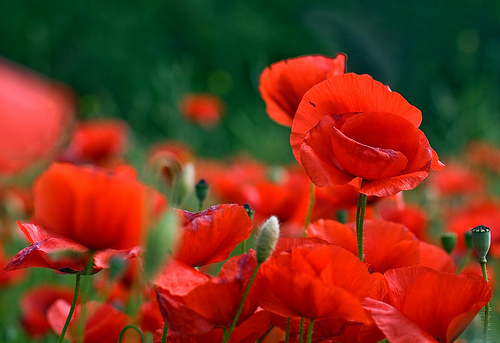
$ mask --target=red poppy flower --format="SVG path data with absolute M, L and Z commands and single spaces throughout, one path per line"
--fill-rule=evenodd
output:
M 445 250 L 435 245 L 422 241 L 419 242 L 420 256 L 420 266 L 432 268 L 433 269 L 439 271 L 451 273 L 455 273 L 456 267 L 454 262 L 451 256 L 447 254 Z
M 429 179 L 430 185 L 440 196 L 457 196 L 467 194 L 473 195 L 484 191 L 484 180 L 480 175 L 469 169 L 462 164 L 460 164 L 456 163 L 447 163 L 447 168 L 442 171 L 443 172 L 433 174 Z
M 177 334 L 187 336 L 204 334 L 216 327 L 230 327 L 248 282 L 257 262 L 254 252 L 234 257 L 226 262 L 222 268 L 217 278 L 204 274 L 181 262 L 172 259 L 159 277 L 154 282 L 157 293 L 157 300 L 165 322 L 168 328 Z M 240 317 L 240 323 L 250 317 L 257 307 L 253 291 L 250 292 Z
M 71 240 L 54 234 L 43 229 L 42 227 L 31 224 L 22 224 L 18 222 L 18 226 L 29 241 L 31 245 L 17 253 L 4 268 L 5 271 L 12 271 L 24 268 L 39 267 L 53 269 L 59 273 L 74 273 L 83 272 L 88 262 L 90 255 L 90 250 L 86 247 Z M 138 247 L 122 250 L 107 249 L 96 252 L 93 256 L 94 261 L 92 273 L 96 273 L 104 268 L 108 268 L 111 258 L 117 254 L 126 258 L 132 258 L 137 257 L 139 251 Z
M 50 331 L 50 326 L 46 318 L 46 313 L 52 304 L 58 299 L 62 299 L 69 303 L 73 300 L 73 289 L 55 285 L 42 285 L 32 289 L 24 294 L 23 295 L 21 301 L 22 316 L 21 323 L 30 336 L 41 336 Z
M 34 186 L 34 221 L 59 236 L 65 237 L 92 250 L 114 249 L 119 250 L 128 249 L 141 244 L 144 234 L 150 223 L 156 206 L 161 207 L 166 203 L 158 194 L 136 180 L 134 171 L 130 169 L 123 169 L 114 173 L 93 167 L 87 166 L 77 166 L 69 164 L 54 164 L 37 179 Z
M 208 94 L 187 94 L 180 100 L 180 111 L 186 118 L 199 124 L 205 127 L 210 127 L 216 125 L 220 120 L 224 113 L 225 109 L 224 102 L 214 95 Z
M 182 218 L 182 225 L 177 243 L 172 249 L 173 256 L 178 260 L 194 267 L 222 261 L 226 259 L 234 248 L 240 243 L 248 238 L 250 235 L 253 224 L 243 206 L 232 204 L 221 204 L 213 206 L 206 210 L 196 213 L 180 210 L 178 212 Z
M 124 326 L 131 322 L 130 318 L 124 313 L 119 311 L 111 305 L 91 301 L 86 304 L 86 317 L 84 342 L 114 343 L 117 342 L 120 333 Z M 70 304 L 63 300 L 57 300 L 49 309 L 47 313 L 47 319 L 54 332 L 60 334 L 62 330 L 70 309 Z M 78 325 L 81 308 L 78 304 L 69 325 L 65 338 L 73 343 L 78 342 Z M 124 336 L 124 342 L 134 342 L 138 341 L 137 334 L 132 332 L 127 331 Z
M 266 109 L 268 114 L 273 120 L 282 125 L 290 127 L 296 111 L 303 96 L 311 87 L 331 76 L 335 75 L 344 74 L 346 67 L 346 61 L 347 55 L 340 53 L 333 58 L 317 55 L 304 56 L 285 60 L 275 63 L 263 71 L 260 77 L 259 91 L 266 104 Z
M 379 328 L 386 336 L 391 343 L 416 342 L 432 342 L 437 341 L 445 343 L 452 342 L 457 339 L 480 310 L 491 298 L 491 289 L 483 278 L 473 274 L 457 275 L 437 271 L 424 267 L 405 267 L 391 270 L 385 273 L 388 290 L 388 303 L 368 298 L 364 300 L 363 305 L 368 309 Z
M 364 234 L 364 260 L 368 265 L 369 272 L 375 272 L 385 273 L 387 270 L 404 266 L 417 265 L 420 261 L 419 241 L 410 231 L 401 224 L 379 220 L 366 220 Z M 355 226 L 352 224 L 346 225 L 330 220 L 320 220 L 309 225 L 306 231 L 308 235 L 318 237 L 326 240 L 331 243 L 341 246 L 357 256 L 357 245 L 355 233 Z
M 117 120 L 91 120 L 78 123 L 73 133 L 73 136 L 69 146 L 63 154 L 62 159 L 70 162 L 83 163 L 90 163 L 105 167 L 120 163 L 126 148 L 127 142 L 128 127 L 125 122 Z
M 11 175 L 18 173 L 29 167 L 33 164 L 49 157 L 57 150 L 64 137 L 66 131 L 73 118 L 76 111 L 76 105 L 74 95 L 66 88 L 4 59 L 0 59 L 0 174 Z
M 414 188 L 427 176 L 431 168 L 439 170 L 443 167 L 436 154 L 431 148 L 425 135 L 418 128 L 421 122 L 421 112 L 409 104 L 400 94 L 390 91 L 387 87 L 368 76 L 349 73 L 329 78 L 309 90 L 302 99 L 293 122 L 291 136 L 291 145 L 296 159 L 302 164 L 313 183 L 320 187 L 346 184 L 356 179 L 364 179 L 360 192 L 367 195 L 390 196 L 400 191 Z
M 285 317 L 301 317 L 319 319 L 331 317 L 336 317 L 363 322 L 369 321 L 360 304 L 362 299 L 367 296 L 371 287 L 370 276 L 364 265 L 350 252 L 340 247 L 326 244 L 307 244 L 292 248 L 287 252 L 273 255 L 260 266 L 257 278 L 259 305 L 265 309 Z
M 497 173 L 500 173 L 500 149 L 496 146 L 490 143 L 478 141 L 469 144 L 466 149 L 465 153 L 467 161 L 476 166 L 484 166 Z

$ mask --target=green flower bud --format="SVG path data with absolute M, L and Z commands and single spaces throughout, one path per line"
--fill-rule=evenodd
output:
M 247 202 L 246 204 L 245 202 L 244 206 L 244 210 L 245 209 L 250 219 L 253 220 L 254 211 Z
M 472 233 L 471 231 L 467 231 L 464 233 L 464 237 L 466 248 L 468 249 L 472 249 L 473 245 L 472 240 Z
M 451 254 L 455 247 L 457 242 L 457 234 L 452 232 L 446 232 L 441 235 L 441 242 L 444 249 L 448 254 Z
M 197 199 L 201 202 L 202 202 L 206 199 L 208 192 L 209 186 L 204 179 L 200 179 L 196 185 L 195 186 L 195 191 Z
M 277 241 L 279 237 L 279 224 L 278 220 L 276 216 L 271 216 L 262 226 L 258 235 L 256 242 L 256 252 L 258 264 L 264 262 L 271 254 L 275 247 Z
M 472 240 L 473 246 L 479 258 L 479 263 L 485 263 L 487 254 L 490 248 L 491 242 L 491 235 L 490 228 L 480 225 L 471 230 L 472 234 Z

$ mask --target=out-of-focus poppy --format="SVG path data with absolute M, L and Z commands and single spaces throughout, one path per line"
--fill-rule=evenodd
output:
M 285 317 L 302 317 L 312 319 L 321 319 L 331 317 L 336 317 L 368 323 L 368 319 L 361 306 L 361 301 L 368 293 L 371 287 L 370 276 L 364 265 L 350 252 L 338 246 L 326 244 L 306 244 L 291 248 L 289 252 L 274 254 L 260 266 L 256 281 L 258 292 L 259 305 L 265 309 Z
M 367 195 L 388 196 L 416 187 L 428 174 L 431 168 L 439 170 L 443 167 L 436 154 L 431 148 L 423 132 L 418 129 L 422 119 L 421 112 L 409 104 L 400 94 L 390 91 L 387 87 L 368 76 L 349 73 L 329 78 L 310 89 L 303 97 L 293 121 L 290 143 L 297 161 L 302 164 L 313 183 L 320 187 L 346 184 L 356 179 L 364 179 L 360 192 Z
M 63 153 L 60 160 L 76 163 L 89 163 L 105 167 L 112 167 L 122 163 L 123 155 L 126 149 L 127 143 L 128 126 L 125 122 L 117 120 L 90 120 L 77 123 L 72 138 L 68 147 Z
M 58 299 L 62 299 L 71 304 L 73 297 L 73 289 L 56 285 L 40 285 L 23 294 L 21 301 L 21 307 L 22 311 L 21 324 L 31 337 L 41 336 L 50 331 L 50 326 L 46 318 L 46 314 L 51 305 Z
M 497 173 L 500 173 L 500 148 L 490 143 L 481 141 L 474 141 L 469 144 L 466 148 L 465 154 L 466 160 L 474 166 L 485 167 Z
M 199 335 L 207 333 L 216 327 L 230 327 L 251 275 L 257 263 L 255 252 L 234 257 L 228 260 L 222 268 L 217 278 L 204 274 L 189 266 L 184 263 L 171 259 L 166 267 L 154 282 L 161 313 L 168 328 L 179 335 Z M 245 302 L 240 318 L 239 323 L 249 318 L 257 308 L 254 292 L 251 290 Z
M 420 256 L 420 266 L 427 267 L 431 268 L 435 270 L 444 272 L 453 273 L 455 272 L 456 268 L 454 261 L 450 255 L 446 253 L 444 249 L 435 245 L 422 241 L 419 242 Z
M 426 212 L 422 208 L 417 205 L 394 201 L 394 199 L 386 198 L 376 202 L 375 207 L 381 218 L 387 221 L 401 223 L 417 236 L 419 239 L 426 240 L 427 238 L 427 232 L 428 220 Z
M 249 237 L 252 229 L 252 222 L 243 206 L 235 204 L 221 204 L 213 206 L 206 210 L 200 212 L 194 213 L 182 210 L 178 210 L 182 221 L 179 236 L 176 243 L 172 249 L 172 254 L 176 259 L 194 267 L 222 261 L 226 259 L 234 248 L 240 243 Z
M 210 127 L 214 126 L 219 122 L 225 111 L 225 106 L 221 99 L 214 95 L 210 94 L 185 94 L 180 101 L 180 112 L 188 119 L 204 127 Z
M 489 227 L 491 230 L 491 244 L 490 253 L 494 256 L 500 256 L 500 203 L 492 200 L 481 200 L 468 204 L 464 207 L 455 209 L 445 220 L 447 220 L 445 231 L 457 233 L 457 244 L 456 249 L 461 252 L 465 251 L 464 233 L 479 225 L 483 225 Z
M 41 160 L 49 160 L 60 147 L 69 126 L 76 112 L 76 104 L 75 97 L 69 89 L 8 61 L 0 58 L 0 175 L 14 175 L 30 167 Z
M 346 63 L 347 55 L 340 53 L 334 58 L 318 55 L 311 55 L 288 59 L 275 63 L 265 69 L 260 76 L 260 81 L 259 90 L 263 99 L 266 104 L 266 109 L 268 114 L 273 120 L 282 125 L 290 127 L 296 111 L 303 96 L 311 87 L 331 76 L 342 74 L 346 71 Z
M 68 238 L 92 250 L 115 249 L 119 250 L 128 249 L 141 244 L 146 230 L 150 224 L 157 208 L 165 205 L 165 201 L 159 194 L 138 181 L 135 175 L 135 171 L 130 168 L 122 169 L 112 172 L 89 166 L 79 166 L 61 163 L 54 164 L 37 179 L 34 186 L 34 221 L 48 231 L 52 232 L 59 236 Z
M 110 304 L 91 301 L 86 304 L 86 315 L 84 341 L 85 342 L 113 343 L 117 342 L 120 333 L 124 326 L 131 323 L 131 319 L 124 313 L 119 311 Z M 47 319 L 52 329 L 59 335 L 63 328 L 70 309 L 70 304 L 66 301 L 59 299 L 51 306 L 47 312 Z M 79 341 L 78 323 L 81 311 L 81 306 L 77 304 L 65 336 L 70 342 L 75 343 Z M 124 335 L 124 340 L 121 342 L 139 342 L 138 334 L 129 330 Z
M 466 167 L 462 164 L 455 162 L 447 163 L 447 167 L 441 172 L 432 174 L 429 179 L 429 184 L 436 192 L 440 196 L 447 196 L 472 195 L 483 192 L 485 182 L 481 175 Z
M 111 260 L 115 255 L 119 255 L 125 258 L 136 258 L 139 252 L 139 247 L 135 247 L 122 250 L 107 249 L 98 251 L 92 256 L 89 248 L 64 237 L 59 236 L 45 230 L 42 227 L 31 224 L 24 224 L 18 223 L 19 227 L 31 244 L 31 245 L 17 253 L 4 268 L 5 271 L 13 271 L 24 268 L 39 267 L 53 269 L 59 273 L 78 273 L 84 271 L 91 257 L 93 258 L 92 273 L 96 273 L 104 268 L 108 268 Z
M 390 342 L 400 343 L 413 341 L 418 342 L 432 342 L 436 341 L 446 343 L 455 341 L 469 324 L 479 311 L 492 297 L 491 289 L 483 278 L 472 274 L 462 274 L 458 276 L 450 273 L 441 272 L 425 267 L 405 267 L 391 270 L 385 273 L 388 291 L 388 303 L 366 297 L 362 304 L 370 312 L 378 327 L 386 336 Z

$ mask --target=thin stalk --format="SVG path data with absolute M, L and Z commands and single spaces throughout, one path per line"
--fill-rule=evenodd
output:
M 232 323 L 231 326 L 228 331 L 224 333 L 224 336 L 223 343 L 227 343 L 234 329 L 243 309 L 246 299 L 247 298 L 252 284 L 255 278 L 261 263 L 257 263 L 251 276 L 248 283 L 243 295 L 242 299 L 240 303 Z
M 358 252 L 358 256 L 361 262 L 363 262 L 363 231 L 365 211 L 367 202 L 367 195 L 363 194 L 364 193 L 359 193 L 357 208 L 356 217 L 356 232 Z
M 305 221 L 305 228 L 306 230 L 311 220 L 312 212 L 314 205 L 315 200 L 314 193 L 314 184 L 311 182 L 310 186 L 309 203 Z
M 165 321 L 164 323 L 162 337 L 161 343 L 162 341 L 162 343 L 166 343 L 167 335 L 168 328 L 167 327 Z
M 312 339 L 313 328 L 314 322 L 314 318 L 311 318 L 309 324 L 307 336 L 307 343 L 311 343 Z
M 80 313 L 78 321 L 77 332 L 78 332 L 78 336 L 77 343 L 84 343 L 85 331 L 85 327 L 87 310 L 86 306 L 87 304 L 91 286 L 92 286 L 92 280 L 88 278 L 91 277 L 93 269 L 94 263 L 94 258 L 95 252 L 91 251 L 88 261 L 84 269 L 83 274 L 86 278 L 82 281 L 82 286 L 80 306 Z
M 138 334 L 140 336 L 141 342 L 142 343 L 144 343 L 144 337 L 142 331 L 135 325 L 126 325 L 121 331 L 119 335 L 118 342 L 121 343 L 123 338 L 123 336 L 126 330 L 131 329 L 135 330 Z
M 488 302 L 485 306 L 484 322 L 483 333 L 483 342 L 486 343 L 488 340 L 489 316 L 490 318 L 490 303 Z M 484 261 L 480 260 L 480 263 L 484 279 L 488 282 L 488 277 L 486 267 L 486 259 L 484 259 Z
M 62 343 L 64 340 L 65 334 L 67 330 L 72 317 L 75 310 L 79 292 L 80 288 L 81 273 L 77 273 L 76 276 L 75 286 L 73 299 L 72 302 L 71 307 L 60 335 L 58 341 L 58 343 Z
M 287 319 L 286 326 L 285 343 L 289 343 L 290 330 L 291 318 L 292 317 L 288 317 Z
M 300 325 L 299 336 L 299 341 L 297 342 L 302 343 L 303 339 L 303 334 L 304 324 L 305 318 L 303 317 L 301 317 Z

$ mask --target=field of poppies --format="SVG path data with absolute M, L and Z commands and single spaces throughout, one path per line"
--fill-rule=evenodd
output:
M 247 93 L 236 94 L 231 68 L 204 67 L 179 59 L 174 63 L 157 63 L 148 80 L 154 91 L 137 86 L 130 100 L 122 93 L 110 94 L 112 82 L 86 94 L 84 78 L 66 76 L 60 79 L 8 54 L 0 59 L 0 342 L 130 342 L 317 343 L 497 342 L 500 335 L 500 302 L 496 281 L 500 251 L 500 150 L 494 138 L 497 129 L 496 108 L 491 84 L 482 84 L 484 91 L 466 89 L 458 101 L 436 82 L 432 89 L 438 114 L 431 125 L 425 111 L 414 104 L 408 86 L 404 96 L 385 78 L 361 68 L 355 48 L 317 53 L 299 53 L 278 58 L 255 58 L 248 70 L 249 84 L 261 106 L 254 107 Z M 188 1 L 185 7 L 152 2 L 150 12 L 138 11 L 138 4 L 121 7 L 120 15 L 153 25 L 154 9 L 182 15 L 186 9 L 213 12 L 215 18 L 229 12 L 238 33 L 244 29 L 237 24 L 245 12 L 249 22 L 266 13 L 244 5 L 212 7 Z M 49 14 L 27 26 L 28 38 L 41 40 L 58 25 Z M 459 31 L 457 43 L 463 57 L 479 37 L 473 29 Z M 191 44 L 210 44 L 210 32 L 200 19 Z M 93 5 L 75 4 L 60 11 L 81 11 L 88 20 Z M 11 5 L 12 18 L 35 18 L 20 5 Z M 60 67 L 77 59 L 52 51 Z M 475 109 L 475 126 L 470 116 L 460 117 L 480 99 L 485 101 Z M 194 87 L 196 77 L 207 79 L 205 88 Z M 100 42 L 98 35 L 90 35 L 89 47 Z M 292 1 L 288 14 L 300 8 L 299 2 Z M 129 74 L 139 80 L 137 71 L 131 64 Z M 130 115 L 122 112 L 124 103 L 129 103 Z M 33 58 L 43 65 L 43 52 Z M 266 120 L 251 117 L 259 112 Z M 291 39 L 299 34 L 291 29 Z

